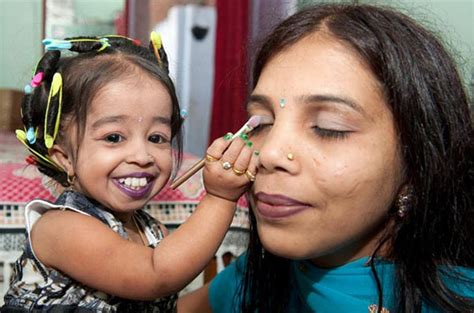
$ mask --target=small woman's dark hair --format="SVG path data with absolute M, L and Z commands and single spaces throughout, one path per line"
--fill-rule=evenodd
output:
M 413 188 L 416 200 L 412 209 L 404 219 L 396 219 L 394 205 L 390 213 L 390 218 L 395 221 L 395 226 L 389 229 L 381 242 L 387 242 L 391 250 L 387 257 L 396 265 L 396 292 L 398 304 L 397 312 L 421 312 L 422 301 L 434 304 L 447 312 L 466 312 L 474 310 L 474 303 L 470 300 L 452 292 L 443 282 L 447 275 L 460 281 L 464 279 L 472 285 L 472 280 L 458 275 L 455 266 L 474 267 L 474 249 L 472 233 L 474 226 L 473 194 L 474 178 L 473 159 L 474 129 L 470 114 L 467 97 L 455 63 L 440 41 L 430 32 L 406 16 L 391 9 L 365 5 L 348 5 L 326 4 L 306 8 L 285 20 L 270 34 L 258 52 L 254 66 L 253 81 L 256 85 L 263 69 L 273 57 L 307 36 L 316 32 L 323 32 L 357 53 L 369 67 L 381 85 L 388 105 L 393 114 L 400 141 L 407 181 Z M 242 285 L 244 298 L 242 312 L 286 312 L 291 286 L 289 260 L 266 253 L 262 258 L 262 248 L 255 225 L 255 219 L 251 213 L 251 232 L 246 275 Z M 379 287 L 379 310 L 382 306 L 383 292 Z M 374 267 L 374 276 L 378 278 Z
M 43 124 L 52 78 L 55 72 L 61 73 L 63 80 L 62 112 L 58 140 L 63 140 L 61 135 L 70 122 L 75 122 L 78 126 L 78 139 L 82 139 L 88 109 L 93 99 L 102 88 L 112 82 L 126 79 L 135 75 L 146 75 L 160 82 L 167 90 L 172 102 L 171 128 L 173 145 L 175 149 L 175 172 L 180 165 L 182 158 L 182 119 L 174 85 L 168 74 L 167 62 L 156 59 L 152 51 L 125 37 L 109 37 L 108 41 L 110 45 L 102 51 L 97 51 L 103 46 L 101 41 L 84 41 L 74 42 L 71 51 L 79 52 L 77 55 L 62 57 L 59 51 L 47 51 L 38 64 L 35 73 L 44 72 L 44 79 L 40 86 L 34 88 L 33 93 L 25 95 L 22 107 L 23 122 L 26 128 L 31 127 L 38 128 L 38 140 L 29 146 L 44 155 L 48 155 L 48 149 L 41 138 L 44 134 Z M 37 167 L 43 173 L 51 177 L 64 186 L 68 186 L 68 179 L 66 173 L 38 162 Z M 66 40 L 77 39 L 75 38 L 67 38 Z M 76 37 L 83 39 L 87 37 Z

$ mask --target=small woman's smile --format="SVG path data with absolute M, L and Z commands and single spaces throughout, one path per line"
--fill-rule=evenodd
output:
M 267 194 L 263 192 L 258 192 L 255 197 L 256 199 L 256 205 L 258 213 L 263 217 L 269 219 L 274 219 L 285 218 L 299 213 L 312 207 L 310 205 L 282 195 L 274 194 L 276 195 Z
M 124 193 L 130 197 L 135 199 L 139 199 L 144 197 L 148 195 L 152 189 L 155 178 L 153 175 L 145 173 L 134 173 L 123 177 L 115 178 L 113 181 L 116 186 Z

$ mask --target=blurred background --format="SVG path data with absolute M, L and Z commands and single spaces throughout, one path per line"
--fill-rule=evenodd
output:
M 43 51 L 41 40 L 46 37 L 60 39 L 67 36 L 119 34 L 139 39 L 146 44 L 151 29 L 162 33 L 165 48 L 169 54 L 171 75 L 175 82 L 181 106 L 187 110 L 188 117 L 185 123 L 185 151 L 199 156 L 203 155 L 209 141 L 229 131 L 235 131 L 245 120 L 244 106 L 251 82 L 249 62 L 260 40 L 278 21 L 308 4 L 329 1 L 303 0 L 0 0 L 0 87 L 1 91 L 0 106 L 0 129 L 13 129 L 18 127 L 19 101 L 23 87 L 31 78 L 32 71 Z M 474 84 L 474 61 L 473 57 L 474 37 L 473 16 L 474 0 L 415 0 L 392 1 L 386 0 L 370 1 L 332 1 L 379 4 L 397 7 L 438 33 L 450 47 L 457 60 L 471 98 Z

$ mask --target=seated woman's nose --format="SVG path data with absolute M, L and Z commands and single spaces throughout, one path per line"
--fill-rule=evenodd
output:
M 292 165 L 292 162 L 294 158 L 294 152 L 291 147 L 292 145 L 292 140 L 288 138 L 283 138 L 286 136 L 277 133 L 277 130 L 273 129 L 271 130 L 263 141 L 260 147 L 259 152 L 259 160 L 262 167 L 268 170 L 272 170 L 279 169 L 288 171 Z

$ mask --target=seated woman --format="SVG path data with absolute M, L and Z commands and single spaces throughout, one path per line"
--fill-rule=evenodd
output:
M 263 115 L 269 121 L 257 129 L 252 138 L 260 152 L 258 174 L 249 195 L 252 211 L 250 244 L 247 252 L 206 286 L 180 299 L 179 312 L 415 312 L 470 312 L 474 310 L 473 184 L 473 127 L 466 94 L 454 62 L 435 36 L 406 16 L 391 10 L 365 5 L 330 5 L 307 8 L 284 21 L 271 33 L 259 51 L 254 66 L 254 88 L 248 104 L 249 115 Z

